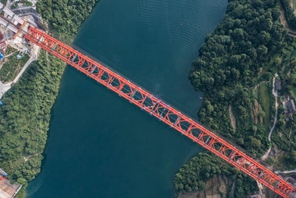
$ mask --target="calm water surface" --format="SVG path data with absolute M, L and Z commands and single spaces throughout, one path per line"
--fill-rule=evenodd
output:
M 83 197 L 114 198 L 173 198 L 173 175 L 188 159 L 201 150 L 198 146 L 172 129 L 131 104 L 89 78 L 72 68 L 67 67 L 61 83 L 61 90 L 53 109 L 51 125 L 41 173 L 30 184 L 28 190 L 28 198 L 79 198 Z M 223 18 L 227 4 L 226 0 L 102 0 L 97 5 L 89 19 L 82 25 L 74 43 L 74 46 L 107 65 L 174 106 L 196 119 L 196 114 L 200 106 L 199 95 L 192 87 L 187 77 L 192 60 L 197 57 L 199 49 L 207 33 L 211 32 Z

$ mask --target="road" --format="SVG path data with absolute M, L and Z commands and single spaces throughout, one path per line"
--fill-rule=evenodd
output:
M 271 142 L 271 138 L 272 134 L 277 122 L 278 112 L 278 105 L 279 107 L 278 100 L 278 95 L 276 91 L 275 90 L 275 78 L 279 75 L 276 73 L 273 79 L 272 93 L 275 98 L 275 111 L 274 122 L 272 128 L 270 130 L 268 137 L 269 142 Z M 261 160 L 263 160 L 267 159 L 269 154 L 271 150 L 271 146 L 266 153 L 261 157 Z
M 0 80 L 0 100 L 6 91 L 7 92 L 11 87 L 11 83 L 12 85 L 11 81 L 10 83 L 3 84 Z
M 25 71 L 30 64 L 34 61 L 37 60 L 39 51 L 40 49 L 41 48 L 36 45 L 33 45 L 33 47 L 32 54 L 30 58 L 23 67 L 21 71 L 19 73 L 15 78 L 13 81 L 3 84 L 0 80 L 0 100 L 2 97 L 5 93 L 6 92 L 11 88 L 12 84 L 16 83 Z
M 36 60 L 37 60 L 38 56 L 39 49 L 40 49 L 37 45 L 33 45 L 33 50 L 32 54 L 30 58 L 23 67 L 22 69 L 13 81 L 13 83 L 16 83 L 22 75 L 27 68 L 31 63 L 32 62 Z
M 287 29 L 289 37 L 290 36 L 296 38 L 296 31 L 292 30 L 289 26 L 285 17 L 285 12 L 281 2 L 280 1 L 280 0 L 279 1 L 280 9 L 280 14 L 281 12 L 280 16 L 280 20 L 284 27 Z
M 274 123 L 270 131 L 268 136 L 268 140 L 271 141 L 271 136 L 277 122 L 278 108 L 279 104 L 278 103 L 278 95 L 276 91 L 275 90 L 275 78 L 279 75 L 276 73 L 273 79 L 273 82 L 272 93 L 275 98 L 275 110 Z
M 283 174 L 296 173 L 296 168 L 295 170 L 283 171 L 275 171 L 276 174 L 282 173 Z

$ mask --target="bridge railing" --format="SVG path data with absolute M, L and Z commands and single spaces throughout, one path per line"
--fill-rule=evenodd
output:
M 170 126 L 181 133 L 231 164 L 285 198 L 289 198 L 296 189 L 290 184 L 278 176 L 255 160 L 204 127 L 198 123 L 145 90 L 116 73 L 110 69 L 95 61 L 76 50 L 41 31 L 31 27 L 28 33 L 24 35 L 25 38 L 35 44 L 64 61 L 88 76 L 99 82 L 103 85 L 110 89 L 129 101 Z

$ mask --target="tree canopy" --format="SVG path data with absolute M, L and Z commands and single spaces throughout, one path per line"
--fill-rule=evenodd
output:
M 221 159 L 214 155 L 209 152 L 200 152 L 199 154 L 190 159 L 187 163 L 182 166 L 176 175 L 174 183 L 177 192 L 185 192 L 202 191 L 206 189 L 206 185 L 205 182 L 210 178 L 221 175 L 227 176 L 231 180 L 236 182 L 235 188 L 233 194 L 228 193 L 227 197 L 231 197 L 244 198 L 248 195 L 252 194 L 257 188 L 255 180 L 246 175 L 242 173 L 237 169 L 227 164 Z
M 9 178 L 12 182 L 17 181 L 17 182 L 26 186 L 28 182 L 35 178 L 35 177 L 40 171 L 41 165 L 41 161 L 43 158 L 42 153 L 46 143 L 48 128 L 49 130 L 50 113 L 59 89 L 59 84 L 64 68 L 64 63 L 52 56 L 49 56 L 50 62 L 47 62 L 45 52 L 42 52 L 38 61 L 32 63 L 20 79 L 4 96 L 2 101 L 4 105 L 0 107 L 0 160 L 1 168 L 8 172 Z M 24 196 L 24 189 L 19 196 Z
M 200 49 L 198 58 L 193 62 L 189 77 L 196 90 L 201 91 L 205 93 L 203 104 L 198 114 L 201 122 L 211 128 L 231 139 L 250 151 L 254 155 L 262 155 L 269 146 L 266 133 L 267 131 L 265 125 L 269 126 L 269 122 L 262 124 L 255 124 L 252 119 L 251 106 L 255 106 L 254 97 L 252 91 L 255 86 L 263 82 L 270 82 L 272 75 L 271 68 L 275 66 L 277 62 L 274 58 L 287 44 L 286 30 L 282 26 L 279 21 L 280 12 L 275 0 L 230 0 L 225 17 L 213 33 L 208 34 L 204 43 Z M 229 116 L 229 106 L 231 105 L 236 121 L 236 130 L 231 126 Z M 270 109 L 262 109 L 258 115 L 261 119 L 269 120 L 269 117 L 265 119 L 267 113 Z
M 4 105 L 0 107 L 0 164 L 2 168 L 9 173 L 9 178 L 12 182 L 16 181 L 24 186 L 16 197 L 25 197 L 25 191 L 27 183 L 36 177 L 40 171 L 42 155 L 46 142 L 49 126 L 51 109 L 55 101 L 59 88 L 59 84 L 65 67 L 65 63 L 49 54 L 41 52 L 38 61 L 31 64 L 22 77 L 4 96 L 3 101 Z M 56 1 L 50 0 L 39 0 L 37 4 L 37 10 L 47 22 L 50 27 L 50 33 L 67 43 L 71 43 L 80 25 L 89 15 L 97 0 L 60 0 Z
M 88 17 L 92 10 L 95 5 L 99 0 L 39 0 L 37 4 L 37 9 L 38 13 L 41 13 L 43 18 L 48 22 L 51 33 L 53 33 L 56 38 L 60 39 L 69 44 L 72 40 L 76 34 L 78 29 L 82 23 Z

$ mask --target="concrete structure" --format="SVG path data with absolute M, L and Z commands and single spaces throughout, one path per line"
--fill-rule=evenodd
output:
M 25 17 L 26 15 L 26 19 L 30 22 L 30 24 L 43 30 L 45 30 L 45 28 L 43 24 L 42 23 L 41 17 L 39 15 L 36 10 L 31 7 L 21 7 L 11 10 L 16 14 L 21 17 Z
M 4 11 L 7 16 L 6 18 L 8 19 L 12 19 L 16 21 L 16 22 L 15 26 L 17 23 L 22 24 L 23 24 L 24 20 L 22 19 L 13 12 L 8 8 L 6 7 L 1 3 L 0 4 L 0 10 Z

